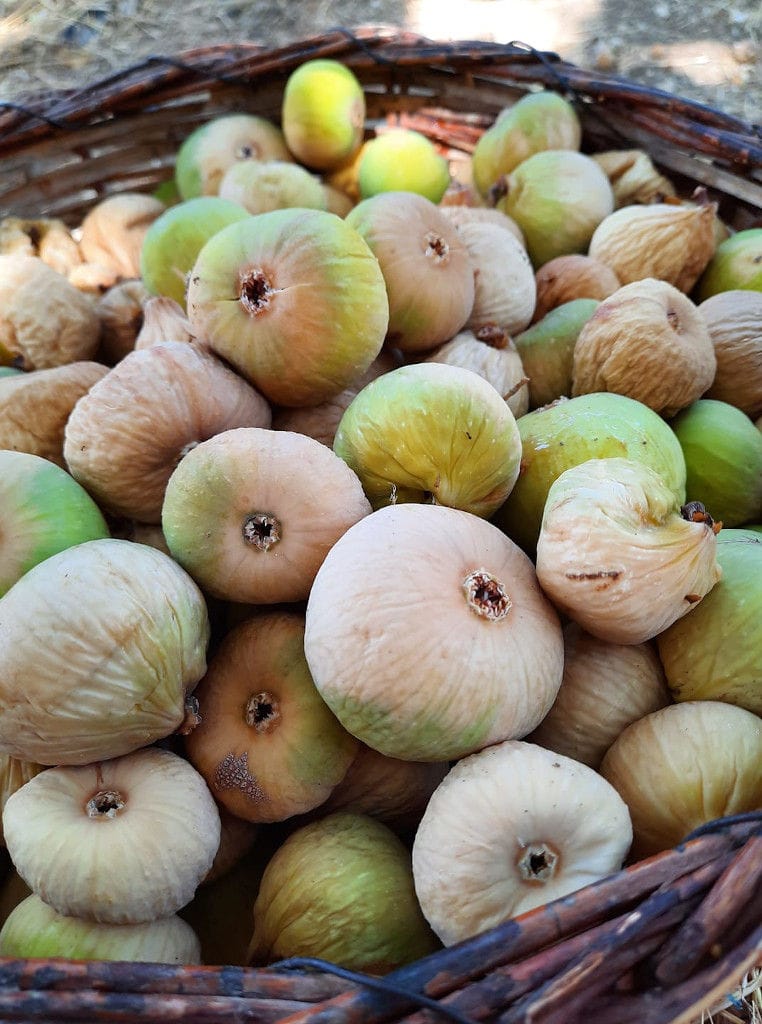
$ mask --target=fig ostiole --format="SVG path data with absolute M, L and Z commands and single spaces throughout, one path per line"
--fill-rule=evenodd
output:
M 698 502 L 680 507 L 673 493 L 652 468 L 628 459 L 592 459 L 563 472 L 549 489 L 537 546 L 537 575 L 541 585 L 556 607 L 596 637 L 615 643 L 638 644 L 653 638 L 690 611 L 707 595 L 722 576 L 716 554 L 718 525 Z

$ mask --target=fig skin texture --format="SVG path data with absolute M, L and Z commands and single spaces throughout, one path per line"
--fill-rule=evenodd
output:
M 666 418 L 672 417 L 701 397 L 711 385 L 716 371 L 716 355 L 706 323 L 695 305 L 679 290 L 665 281 L 647 278 L 624 286 L 602 301 L 580 332 L 574 348 L 572 394 L 576 396 L 596 392 L 614 392 L 638 400 Z
M 86 262 L 100 265 L 111 270 L 121 278 L 136 278 L 140 276 L 140 258 L 143 242 L 150 225 L 164 212 L 165 206 L 160 200 L 142 193 L 129 193 L 125 192 L 104 199 L 91 208 L 81 224 L 80 250 Z
M 89 540 L 50 557 L 27 572 L 0 600 L 0 751 L 44 764 L 81 764 L 119 756 L 166 737 L 179 728 L 186 718 L 186 696 L 205 673 L 210 626 L 205 601 L 196 584 L 172 559 L 150 547 L 118 539 Z
M 333 449 L 357 475 L 373 508 L 397 502 L 434 501 L 439 505 L 457 508 L 487 518 L 504 502 L 518 476 L 522 448 L 515 417 L 497 390 L 480 375 L 464 368 L 434 361 L 400 367 L 368 384 L 349 405 L 336 432 Z
M 1 753 L 0 758 L 0 816 L 10 796 L 38 774 L 46 767 L 35 762 L 22 760 Z M 0 846 L 5 846 L 5 843 L 1 819 L 0 822 Z M 0 912 L 0 921 L 3 916 Z
M 474 270 L 475 290 L 473 306 L 465 327 L 475 331 L 486 326 L 497 326 L 512 335 L 525 329 L 531 321 L 536 302 L 536 286 L 533 268 L 524 246 L 504 229 L 494 224 L 482 223 L 467 223 L 459 226 L 457 230 L 466 247 Z
M 658 472 L 681 504 L 685 499 L 686 466 L 681 447 L 674 433 L 663 419 L 642 403 L 620 395 L 602 392 L 558 401 L 520 417 L 517 424 L 522 441 L 521 471 L 509 497 L 493 518 L 494 522 L 531 556 L 534 552 L 548 491 L 554 480 L 565 470 L 589 459 L 619 457 L 641 461 Z
M 564 625 L 564 678 L 554 705 L 535 731 L 527 739 L 532 742 L 578 761 L 597 770 L 607 750 L 624 729 L 634 721 L 672 702 L 655 645 L 649 642 L 631 645 L 615 644 L 595 638 L 572 621 Z
M 613 270 L 604 263 L 582 254 L 570 254 L 548 261 L 536 271 L 536 285 L 537 297 L 532 323 L 538 322 L 551 310 L 561 305 L 580 298 L 601 300 L 607 298 L 622 285 Z
M 109 529 L 99 508 L 87 492 L 65 471 L 46 459 L 26 453 L 0 450 L 0 506 L 2 510 L 2 529 L 0 533 L 0 597 L 30 569 L 47 558 L 76 544 L 109 536 Z
M 357 476 L 340 458 L 319 442 L 296 433 L 255 428 L 228 430 L 198 445 L 183 458 L 169 480 L 162 510 L 162 526 L 172 555 L 212 596 L 243 603 L 268 604 L 305 600 L 318 569 L 328 551 L 349 527 L 372 511 Z
M 295 208 L 260 214 L 222 229 L 204 245 L 190 274 L 186 305 L 192 328 L 214 352 L 226 360 L 274 404 L 289 406 L 316 405 L 339 393 L 367 369 L 382 347 L 389 322 L 389 307 L 382 270 L 367 243 L 346 221 L 328 212 Z
M 439 203 L 439 208 L 456 227 L 470 223 L 492 223 L 502 227 L 507 230 L 525 247 L 523 232 L 512 218 L 496 208 L 477 206 L 446 206 Z
M 614 788 L 588 766 L 525 741 L 506 741 L 465 757 L 455 764 L 431 798 L 415 836 L 412 852 L 415 889 L 425 916 L 444 943 L 449 947 L 536 907 L 562 897 L 619 870 L 632 842 L 632 829 L 627 807 Z
M 218 809 L 201 775 L 183 758 L 165 749 L 148 747 L 119 758 L 74 767 L 61 765 L 40 773 L 7 800 L 2 818 L 8 850 L 15 866 L 30 888 L 58 913 L 110 924 L 140 924 L 172 915 L 191 900 L 198 885 L 211 866 L 220 842 L 220 823 Z
M 91 301 L 68 282 L 67 278 L 53 270 L 39 258 L 31 256 L 0 255 L 0 365 L 11 365 L 27 371 L 51 368 L 94 358 L 99 344 L 100 322 Z
M 681 509 L 671 490 L 653 469 L 636 461 L 616 458 L 590 460 L 564 471 L 553 483 L 548 493 L 537 548 L 536 569 L 539 582 L 555 607 L 595 636 L 613 643 L 636 644 L 652 639 L 695 607 L 720 579 L 715 526 L 706 514 L 692 516 L 689 505 Z
M 661 203 L 666 197 L 675 195 L 675 188 L 671 182 L 657 171 L 647 153 L 642 150 L 632 149 L 610 151 L 594 154 L 593 158 L 605 172 L 611 182 L 617 208 L 637 203 Z
M 389 191 L 361 201 L 347 215 L 345 222 L 359 233 L 377 259 L 385 282 L 389 305 L 387 343 L 406 353 L 427 351 L 453 337 L 465 324 L 472 311 L 475 296 L 474 267 L 466 245 L 455 228 L 431 201 L 416 193 Z
M 762 534 L 756 529 L 722 529 L 718 535 L 717 558 L 723 574 L 720 581 L 691 614 L 675 623 L 657 638 L 659 653 L 673 697 L 678 702 L 697 700 L 718 700 L 741 707 L 762 716 L 762 681 L 759 652 L 762 647 Z
M 762 291 L 762 228 L 750 228 L 735 233 L 718 244 L 714 254 L 705 269 L 698 283 L 697 290 L 698 301 L 701 302 L 718 293 L 731 290 L 745 290 Z
M 570 397 L 572 389 L 574 350 L 579 333 L 595 311 L 598 305 L 596 299 L 575 299 L 553 308 L 541 319 L 515 337 L 515 345 L 528 378 L 529 404 L 534 409 L 547 405 L 561 397 Z
M 351 157 L 362 145 L 366 110 L 363 88 L 353 72 L 341 62 L 329 59 L 315 59 L 305 61 L 290 73 L 285 85 L 281 107 L 281 120 L 285 140 L 291 153 L 302 164 L 310 168 L 323 171 L 332 169 Z
M 424 919 L 415 896 L 409 850 L 389 828 L 369 817 L 345 812 L 336 812 L 292 832 L 267 864 L 254 907 L 254 929 L 249 951 L 249 962 L 258 966 L 292 956 L 319 957 L 346 968 L 381 976 L 440 948 Z
M 98 360 L 112 367 L 133 349 L 144 322 L 144 305 L 151 296 L 141 279 L 129 279 L 116 284 L 105 293 L 96 304 L 96 312 L 100 321 L 100 339 L 98 351 Z
M 143 312 L 143 324 L 135 340 L 134 348 L 138 351 L 165 342 L 181 342 L 185 343 L 199 341 L 194 332 L 181 305 L 167 296 L 152 296 L 145 301 Z
M 388 192 L 419 194 L 437 205 L 442 199 L 450 183 L 450 172 L 448 163 L 428 137 L 416 131 L 403 128 L 392 128 L 385 130 L 366 142 L 359 157 L 357 168 L 358 187 L 360 198 L 365 199 Z
M 716 355 L 717 366 L 714 379 L 705 397 L 731 403 L 755 420 L 762 414 L 762 292 L 738 289 L 719 293 L 700 303 L 698 309 L 707 324 Z
M 526 376 L 521 358 L 513 341 L 508 333 L 497 327 L 490 325 L 475 331 L 467 330 L 458 333 L 455 337 L 438 348 L 426 358 L 427 362 L 445 363 L 473 371 L 490 383 L 503 398 L 516 419 L 528 412 L 529 404 L 529 381 Z
M 648 278 L 665 281 L 684 293 L 690 292 L 714 253 L 716 245 L 714 227 L 716 204 L 698 205 L 687 203 L 656 203 L 647 205 L 630 205 L 615 211 L 598 225 L 590 240 L 588 255 L 611 267 L 623 285 Z
M 237 427 L 270 427 L 271 408 L 261 395 L 212 354 L 199 347 L 181 342 L 167 342 L 129 354 L 82 398 L 71 413 L 65 429 L 64 456 L 71 475 L 86 488 L 105 511 L 148 523 L 159 523 L 166 485 L 177 464 L 193 446 L 223 431 Z
M 316 687 L 343 725 L 363 742 L 387 756 L 420 761 L 441 761 L 459 757 L 494 742 L 528 734 L 548 712 L 561 684 L 563 641 L 556 612 L 539 587 L 531 560 L 492 525 L 468 513 L 440 506 L 403 503 L 378 510 L 355 525 L 334 545 L 321 566 L 310 593 L 306 611 L 305 653 Z M 411 610 L 425 608 L 425 624 L 415 629 Z
M 609 749 L 601 765 L 601 773 L 618 791 L 630 809 L 634 835 L 631 859 L 639 860 L 676 846 L 697 827 L 714 819 L 755 810 L 762 806 L 762 722 L 759 717 L 739 707 L 713 700 L 700 700 L 669 706 L 644 717 L 627 728 Z
M 316 691 L 304 655 L 304 616 L 295 613 L 275 611 L 256 615 L 229 632 L 212 658 L 207 673 L 194 692 L 199 704 L 201 723 L 186 737 L 185 746 L 190 760 L 205 779 L 214 797 L 236 816 L 252 822 L 275 822 L 306 812 L 322 803 L 344 776 L 357 751 L 358 741 L 343 729 Z
M 320 179 L 295 162 L 279 161 L 261 162 L 245 161 L 233 165 L 225 174 L 220 184 L 219 196 L 238 205 L 251 215 L 267 212 L 278 209 L 294 207 L 313 208 L 327 210 L 327 197 Z
M 234 163 L 243 160 L 292 160 L 280 127 L 264 118 L 253 114 L 238 113 L 219 116 L 198 127 L 187 136 L 178 150 L 175 169 L 175 182 L 180 196 L 184 201 L 195 197 L 217 195 L 224 172 Z
M 108 373 L 107 366 L 91 361 L 80 361 L 64 366 L 30 372 L 0 380 L 0 448 L 15 451 L 25 452 L 45 458 L 65 469 L 66 465 L 63 452 L 65 426 L 76 403 L 98 381 Z
M 83 960 L 155 962 L 161 964 L 195 965 L 201 963 L 201 950 L 198 938 L 190 926 L 177 915 L 137 925 L 102 924 L 59 914 L 35 895 L 30 895 L 8 917 L 0 933 L 0 956 L 18 958 L 59 958 Z

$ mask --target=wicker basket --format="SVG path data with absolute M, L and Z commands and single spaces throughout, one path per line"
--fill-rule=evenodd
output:
M 675 849 L 633 865 L 603 881 L 379 979 L 359 976 L 319 961 L 290 961 L 263 969 L 39 960 L 0 960 L 0 1021 L 56 1022 L 181 1020 L 187 1024 L 242 1021 L 337 1024 L 450 1020 L 556 1024 L 678 1024 L 695 1020 L 736 990 L 745 974 L 762 964 L 762 813 L 712 823 Z M 184 137 L 201 122 L 231 110 L 252 111 L 278 121 L 283 86 L 292 69 L 309 57 L 334 57 L 350 65 L 366 89 L 369 130 L 383 122 L 412 126 L 426 133 L 454 160 L 468 153 L 499 111 L 532 87 L 543 85 L 573 100 L 583 123 L 585 151 L 642 147 L 686 195 L 701 185 L 735 229 L 762 225 L 762 131 L 713 109 L 606 74 L 592 74 L 521 44 L 439 43 L 393 29 L 371 27 L 350 32 L 339 30 L 272 51 L 253 44 L 212 47 L 149 60 L 81 90 L 38 97 L 0 112 L 0 216 L 57 216 L 75 225 L 96 200 L 120 191 L 150 191 L 172 175 L 174 157 Z

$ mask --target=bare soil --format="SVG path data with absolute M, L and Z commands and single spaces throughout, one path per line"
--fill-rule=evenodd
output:
M 762 6 L 758 0 L 403 0 L 248 0 L 0 0 L 0 100 L 17 102 L 40 92 L 80 86 L 153 54 L 170 54 L 193 46 L 248 40 L 271 46 L 293 41 L 340 25 L 349 29 L 360 24 L 386 24 L 412 29 L 432 38 L 482 39 L 504 43 L 516 39 L 540 49 L 556 51 L 563 58 L 584 67 L 620 73 L 634 80 L 703 102 L 754 123 L 762 122 Z

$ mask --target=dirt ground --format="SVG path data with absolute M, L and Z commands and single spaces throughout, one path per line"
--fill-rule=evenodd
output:
M 281 44 L 341 25 L 378 24 L 402 26 L 436 39 L 481 39 L 500 42 L 516 40 L 559 53 L 563 58 L 584 67 L 617 72 L 637 81 L 704 102 L 755 123 L 762 122 L 762 4 L 757 0 L 552 0 L 304 0 L 43 0 L 0 0 L 0 101 L 20 101 L 32 93 L 82 85 L 152 54 L 168 54 L 197 45 L 248 40 L 268 45 Z

